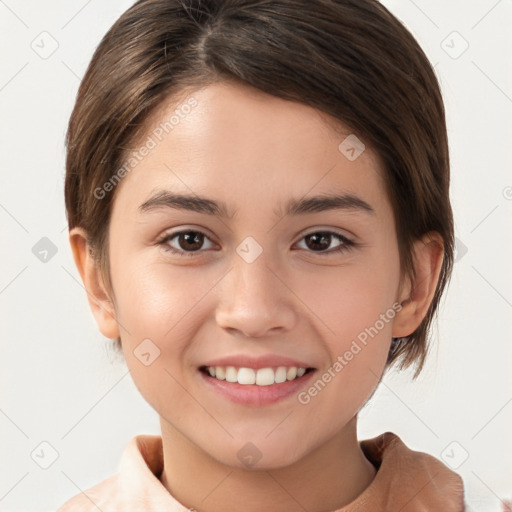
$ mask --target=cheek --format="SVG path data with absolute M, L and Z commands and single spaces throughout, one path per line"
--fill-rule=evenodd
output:
M 172 417 L 174 422 L 179 422 L 182 415 L 197 414 L 196 410 L 189 410 L 193 405 L 184 392 L 180 384 L 187 386 L 183 379 L 183 367 L 186 363 L 190 339 L 194 338 L 196 325 L 191 322 L 191 318 L 197 320 L 201 305 L 201 299 L 210 287 L 207 279 L 202 280 L 192 279 L 192 271 L 178 269 L 171 272 L 168 265 L 145 261 L 142 257 L 132 263 L 126 258 L 122 263 L 122 267 L 112 268 L 112 276 L 115 287 L 116 303 L 116 315 L 121 328 L 122 347 L 125 359 L 133 380 L 140 393 L 151 406 L 162 415 L 171 402 L 176 409 Z
M 326 437 L 333 435 L 355 415 L 371 395 L 378 383 L 385 366 L 391 341 L 392 321 L 395 312 L 390 303 L 382 298 L 370 284 L 366 286 L 349 287 L 348 282 L 342 293 L 338 290 L 331 292 L 336 296 L 334 300 L 325 302 L 321 313 L 322 321 L 335 333 L 324 331 L 323 343 L 328 355 L 324 366 L 318 369 L 316 376 L 297 398 L 299 403 L 303 406 L 311 429 L 316 435 L 321 431 Z
M 140 258 L 113 260 L 112 273 L 116 299 L 116 316 L 121 328 L 122 347 L 127 365 L 139 390 L 149 403 L 158 409 L 160 396 L 173 397 L 173 404 L 184 394 L 178 382 L 185 384 L 183 380 L 186 368 L 193 355 L 194 346 L 189 342 L 196 337 L 196 332 L 207 320 L 206 311 L 211 303 L 212 288 L 219 278 L 215 269 L 206 272 L 190 267 L 171 267 L 170 263 L 149 261 Z
M 314 409 L 317 418 L 327 414 L 335 415 L 342 423 L 352 416 L 372 393 L 380 378 L 386 362 L 391 341 L 393 320 L 396 314 L 395 303 L 395 293 L 399 275 L 398 252 L 391 246 L 389 251 L 373 256 L 363 263 L 334 269 L 330 272 L 320 273 L 308 282 L 315 282 L 314 288 L 302 283 L 302 290 L 298 293 L 317 315 L 319 330 L 329 357 L 325 367 L 321 368 L 313 385 L 302 397 L 302 403 Z
M 123 262 L 123 274 L 127 277 L 117 276 L 116 292 L 117 306 L 116 312 L 118 319 L 130 333 L 127 337 L 133 342 L 137 342 L 136 337 L 153 338 L 161 343 L 168 339 L 173 339 L 173 349 L 179 349 L 175 342 L 187 321 L 187 315 L 200 307 L 201 301 L 212 287 L 215 281 L 214 277 L 210 278 L 204 272 L 200 272 L 200 279 L 198 269 L 182 267 L 172 267 L 168 264 L 157 262 L 146 262 L 142 258 L 131 265 Z
M 330 345 L 332 350 L 344 350 L 347 341 L 354 339 L 377 323 L 377 328 L 386 336 L 391 333 L 393 310 L 388 311 L 393 306 L 399 275 L 398 261 L 390 253 L 389 257 L 376 258 L 366 263 L 358 263 L 344 267 L 337 267 L 327 271 L 317 272 L 306 277 L 299 277 L 296 285 L 297 293 L 317 316 L 320 325 L 328 338 L 335 341 Z M 379 320 L 388 312 L 384 324 Z

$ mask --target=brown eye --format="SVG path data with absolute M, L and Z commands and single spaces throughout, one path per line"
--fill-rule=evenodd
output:
M 194 251 L 200 249 L 203 244 L 204 240 L 204 235 L 198 232 L 190 231 L 191 232 L 186 232 L 178 234 L 178 243 L 180 247 L 185 250 L 190 250 Z
M 301 240 L 301 243 L 304 239 L 306 248 L 313 252 L 331 254 L 348 250 L 354 246 L 354 243 L 342 235 L 341 234 L 329 231 L 318 231 L 305 235 Z M 340 242 L 331 250 L 327 251 L 331 246 L 333 239 L 336 239 Z
M 172 253 L 181 255 L 192 256 L 197 252 L 202 252 L 201 250 L 204 246 L 205 241 L 207 241 L 211 244 L 208 248 L 212 248 L 213 245 L 207 236 L 203 232 L 192 230 L 182 231 L 165 236 L 159 243 L 164 249 Z

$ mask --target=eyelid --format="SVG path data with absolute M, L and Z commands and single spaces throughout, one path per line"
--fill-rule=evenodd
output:
M 193 225 L 185 225 L 183 226 L 178 226 L 174 228 L 170 228 L 161 233 L 156 239 L 156 244 L 167 238 L 171 238 L 177 235 L 188 232 L 192 232 L 199 233 L 203 235 L 213 242 L 215 238 L 208 229 L 201 227 L 196 227 Z
M 301 232 L 297 236 L 299 240 L 306 236 L 317 233 L 328 233 L 336 235 L 341 237 L 353 243 L 355 243 L 356 236 L 346 230 L 342 230 L 341 228 L 337 228 L 324 226 L 319 226 L 321 227 L 309 228 Z

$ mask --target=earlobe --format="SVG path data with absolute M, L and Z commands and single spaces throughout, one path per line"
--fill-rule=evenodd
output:
M 443 239 L 437 232 L 429 232 L 414 243 L 414 262 L 416 274 L 414 281 L 408 279 L 400 298 L 402 308 L 396 316 L 393 326 L 392 336 L 397 338 L 410 336 L 419 326 L 425 317 L 434 296 L 443 262 Z
M 88 302 L 99 329 L 105 337 L 112 339 L 120 337 L 120 335 L 113 303 L 110 298 L 104 283 L 98 263 L 91 251 L 88 242 L 87 234 L 82 228 L 76 227 L 71 230 L 69 234 L 69 239 L 76 267 L 80 275 L 87 293 Z

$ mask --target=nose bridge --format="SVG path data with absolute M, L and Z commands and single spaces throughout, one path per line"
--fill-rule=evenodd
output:
M 222 328 L 235 329 L 249 336 L 260 336 L 272 329 L 282 328 L 287 329 L 291 328 L 295 319 L 293 308 L 287 289 L 276 276 L 276 270 L 270 268 L 269 253 L 259 244 L 248 236 L 237 248 L 232 261 L 231 270 L 217 293 L 221 300 L 217 308 L 216 316 L 217 322 Z

